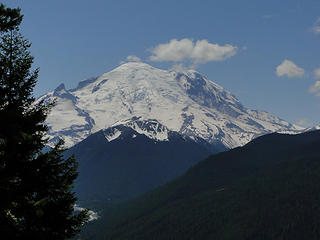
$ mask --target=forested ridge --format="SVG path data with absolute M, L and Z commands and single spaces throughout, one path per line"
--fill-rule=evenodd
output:
M 106 208 L 101 220 L 94 224 L 88 225 L 83 234 L 84 239 L 93 239 L 256 239 L 319 239 L 320 222 L 318 217 L 320 213 L 320 189 L 318 185 L 320 178 L 320 151 L 318 147 L 320 143 L 320 131 L 316 131 L 297 135 L 290 135 L 272 134 L 261 137 L 240 148 L 235 149 L 209 157 L 192 168 L 183 176 L 161 187 L 125 204 Z

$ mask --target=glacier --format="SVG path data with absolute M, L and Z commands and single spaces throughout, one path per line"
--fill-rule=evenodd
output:
M 51 102 L 55 99 L 56 103 L 47 119 L 48 133 L 51 145 L 59 138 L 63 137 L 67 147 L 71 147 L 97 131 L 124 124 L 149 137 L 161 141 L 166 141 L 168 129 L 190 137 L 200 138 L 209 143 L 221 143 L 228 148 L 232 148 L 244 145 L 257 136 L 273 132 L 299 133 L 303 128 L 287 122 L 264 111 L 251 110 L 242 105 L 234 95 L 195 70 L 181 72 L 170 70 L 162 70 L 141 62 L 129 62 L 121 65 L 113 70 L 98 77 L 89 79 L 79 83 L 78 87 L 68 90 L 62 84 L 54 90 L 40 97 L 37 101 Z M 154 124 L 151 128 L 144 128 L 136 124 L 138 119 L 145 122 L 155 120 L 165 127 L 159 128 Z M 114 133 L 114 135 L 106 136 L 106 141 L 111 141 L 119 137 L 122 133 Z

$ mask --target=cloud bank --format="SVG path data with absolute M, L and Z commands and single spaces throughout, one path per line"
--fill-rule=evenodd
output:
M 180 61 L 190 60 L 197 64 L 200 63 L 205 63 L 211 61 L 222 61 L 235 55 L 237 51 L 237 47 L 227 44 L 223 46 L 214 43 L 210 43 L 206 40 L 198 40 L 194 43 L 191 39 L 186 38 L 181 40 L 173 39 L 168 43 L 160 44 L 151 50 L 153 55 L 148 58 L 152 61 L 156 61 L 159 62 L 163 61 L 182 62 Z
M 288 78 L 301 77 L 304 75 L 304 69 L 299 67 L 293 62 L 289 60 L 285 59 L 276 69 L 276 73 L 278 77 L 281 77 L 286 75 Z

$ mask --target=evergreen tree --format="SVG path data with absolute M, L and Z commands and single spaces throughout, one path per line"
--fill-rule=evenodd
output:
M 21 15 L 20 10 L 19 8 L 12 9 L 10 8 L 6 8 L 5 5 L 1 4 L 0 5 L 0 32 L 6 32 L 15 28 L 21 23 L 23 15 Z
M 87 210 L 74 214 L 74 206 L 77 199 L 72 191 L 73 183 L 77 176 L 77 163 L 73 157 L 63 159 L 63 142 L 59 141 L 50 151 L 44 152 L 43 150 L 48 141 L 46 134 L 48 128 L 45 123 L 46 117 L 54 103 L 36 102 L 32 94 L 38 75 L 38 70 L 31 70 L 33 59 L 29 52 L 30 44 L 19 32 L 19 25 L 22 19 L 19 9 L 10 9 L 0 5 L 0 113 L 0 235 L 2 239 L 66 239 L 74 237 L 88 218 Z

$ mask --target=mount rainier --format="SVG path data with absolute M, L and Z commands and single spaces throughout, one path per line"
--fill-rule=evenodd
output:
M 211 144 L 221 144 L 228 148 L 240 146 L 245 144 L 257 136 L 272 132 L 298 132 L 300 128 L 263 111 L 251 110 L 243 106 L 237 98 L 217 84 L 209 80 L 194 70 L 183 72 L 170 71 L 158 69 L 144 63 L 136 62 L 130 62 L 121 65 L 115 69 L 96 78 L 88 79 L 79 83 L 77 88 L 69 90 L 62 84 L 53 91 L 46 94 L 39 98 L 38 101 L 51 101 L 55 99 L 56 104 L 47 119 L 51 144 L 59 137 L 63 137 L 68 148 L 83 140 L 91 134 L 103 129 L 125 124 L 136 131 L 156 140 L 163 141 L 167 140 L 167 130 L 174 131 L 194 139 L 200 138 Z M 152 118 L 165 127 L 149 129 L 141 127 L 136 120 L 149 122 Z M 112 141 L 121 135 L 121 131 L 117 133 L 112 132 L 105 138 Z

